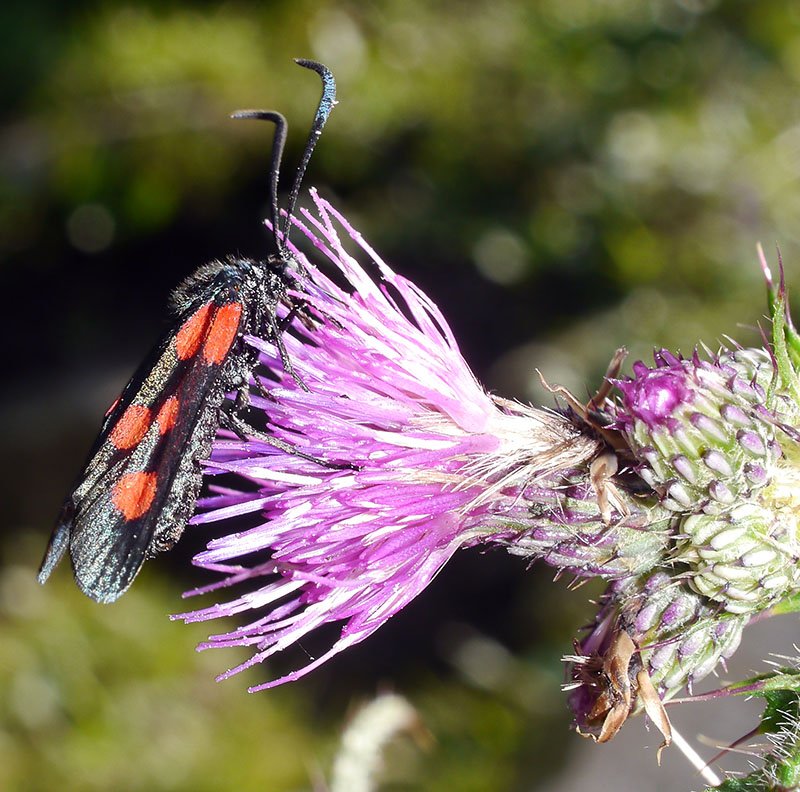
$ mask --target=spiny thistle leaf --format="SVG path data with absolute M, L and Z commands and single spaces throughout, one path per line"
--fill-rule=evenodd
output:
M 772 749 L 765 759 L 762 767 L 743 778 L 730 778 L 714 789 L 729 792 L 788 792 L 798 789 L 800 784 L 800 691 L 800 674 L 778 674 L 771 679 L 759 680 L 772 689 L 750 689 L 747 693 L 761 695 L 766 699 L 765 709 L 757 732 L 767 737 Z M 733 691 L 737 686 L 743 692 L 748 685 L 743 682 L 725 689 Z

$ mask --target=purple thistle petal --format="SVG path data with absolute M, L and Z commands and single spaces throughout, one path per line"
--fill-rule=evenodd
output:
M 330 461 L 331 467 L 284 451 L 257 439 L 242 441 L 220 435 L 205 471 L 209 476 L 234 473 L 255 485 L 255 491 L 218 490 L 200 503 L 207 510 L 193 519 L 194 524 L 220 523 L 246 514 L 261 516 L 256 526 L 216 537 L 194 560 L 195 565 L 223 574 L 221 579 L 190 594 L 250 583 L 250 590 L 230 600 L 178 616 L 187 621 L 202 621 L 253 611 L 259 615 L 248 625 L 210 638 L 201 648 L 249 645 L 255 654 L 243 664 L 221 675 L 225 678 L 287 648 L 326 623 L 344 622 L 340 635 L 328 651 L 305 666 L 254 690 L 302 677 L 340 651 L 366 638 L 419 594 L 459 548 L 489 541 L 503 541 L 520 530 L 518 505 L 528 485 L 556 471 L 584 463 L 596 452 L 597 444 L 559 416 L 489 396 L 466 365 L 444 317 L 424 293 L 391 270 L 331 206 L 313 193 L 318 217 L 303 211 L 304 219 L 292 221 L 334 268 L 338 283 L 291 248 L 301 265 L 296 294 L 306 315 L 293 317 L 282 341 L 306 391 L 285 371 L 278 351 L 270 340 L 247 338 L 274 379 L 263 381 L 271 397 L 251 396 L 252 410 L 263 410 L 272 434 L 311 457 Z M 340 242 L 342 230 L 379 275 L 375 281 Z

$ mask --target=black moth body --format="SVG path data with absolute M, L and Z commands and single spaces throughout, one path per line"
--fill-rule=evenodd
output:
M 126 591 L 147 559 L 174 546 L 194 511 L 202 481 L 201 462 L 210 456 L 212 442 L 221 423 L 241 434 L 248 427 L 236 411 L 246 402 L 250 378 L 257 361 L 256 352 L 244 342 L 243 335 L 254 335 L 276 342 L 287 370 L 294 375 L 282 345 L 278 306 L 283 302 L 288 312 L 298 308 L 286 294 L 297 266 L 286 245 L 291 216 L 308 159 L 336 99 L 332 74 L 321 64 L 304 60 L 296 62 L 319 73 L 323 81 L 323 94 L 293 186 L 282 231 L 278 230 L 277 178 L 286 130 L 284 118 L 273 111 L 246 111 L 236 115 L 268 120 L 276 124 L 271 173 L 271 214 L 275 251 L 264 263 L 235 257 L 202 266 L 173 292 L 174 323 L 129 382 L 107 414 L 75 489 L 65 500 L 38 574 L 43 584 L 68 550 L 79 589 L 98 602 L 112 603 Z M 236 402 L 224 402 L 230 391 L 239 393 Z M 280 441 L 264 436 L 265 440 L 284 447 Z

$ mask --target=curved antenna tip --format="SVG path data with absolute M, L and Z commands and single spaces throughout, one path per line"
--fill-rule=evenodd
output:
M 314 123 L 314 127 L 318 135 L 325 123 L 333 107 L 338 103 L 336 99 L 336 82 L 332 71 L 322 63 L 310 59 L 300 58 L 295 58 L 294 62 L 303 67 L 315 71 L 321 78 L 323 85 L 323 95 L 319 105 Z
M 235 120 L 246 119 L 266 120 L 274 123 L 286 125 L 285 117 L 281 113 L 271 110 L 264 110 L 247 109 L 236 111 L 230 114 L 230 118 Z
M 295 63 L 301 66 L 315 71 L 320 74 L 326 73 L 331 74 L 330 70 L 323 64 L 315 60 L 304 58 L 293 58 Z
M 296 172 L 294 181 L 290 192 L 285 215 L 285 222 L 282 235 L 285 243 L 288 238 L 291 227 L 291 220 L 297 201 L 303 177 L 312 153 L 333 108 L 337 104 L 336 97 L 336 83 L 332 72 L 325 66 L 319 62 L 308 59 L 299 58 L 294 61 L 302 67 L 315 71 L 322 80 L 322 92 L 301 160 Z
M 281 161 L 287 134 L 287 123 L 284 116 L 279 112 L 271 110 L 262 110 L 246 109 L 233 112 L 230 117 L 235 120 L 250 119 L 269 121 L 275 125 L 275 135 L 273 140 L 270 169 L 270 219 L 275 247 L 279 251 L 282 245 L 278 231 L 280 216 L 278 202 L 278 184 Z

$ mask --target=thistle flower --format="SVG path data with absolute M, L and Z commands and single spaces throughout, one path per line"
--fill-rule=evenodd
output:
M 340 635 L 328 651 L 304 667 L 258 689 L 300 677 L 345 648 L 366 638 L 422 591 L 457 549 L 486 542 L 508 543 L 530 525 L 532 488 L 541 480 L 584 465 L 602 446 L 566 416 L 491 397 L 483 390 L 463 360 L 448 325 L 434 304 L 414 285 L 392 272 L 334 209 L 314 193 L 318 215 L 294 223 L 335 268 L 331 278 L 294 250 L 300 264 L 296 297 L 302 308 L 286 315 L 284 341 L 296 378 L 287 371 L 275 346 L 255 337 L 248 340 L 273 378 L 260 383 L 270 396 L 252 396 L 252 408 L 263 411 L 270 431 L 283 447 L 258 440 L 219 439 L 206 471 L 209 476 L 234 473 L 250 482 L 247 491 L 220 488 L 201 504 L 205 511 L 192 522 L 206 524 L 253 514 L 256 527 L 215 538 L 194 562 L 224 577 L 192 594 L 248 583 L 250 590 L 231 600 L 181 615 L 187 621 L 200 621 L 255 611 L 254 621 L 224 634 L 212 636 L 202 647 L 250 646 L 254 653 L 250 660 L 222 675 L 226 677 L 288 647 L 323 624 L 344 622 Z M 341 244 L 341 229 L 367 258 L 380 280 L 375 282 Z M 287 453 L 286 443 L 301 453 Z
M 235 475 L 246 485 L 216 484 L 193 524 L 218 523 L 217 535 L 194 563 L 221 576 L 192 595 L 243 586 L 237 597 L 181 615 L 188 622 L 251 614 L 247 624 L 210 638 L 201 648 L 247 646 L 253 656 L 220 676 L 225 678 L 288 648 L 325 624 L 341 624 L 341 631 L 328 649 L 303 667 L 252 689 L 259 690 L 298 678 L 374 632 L 423 590 L 457 549 L 489 543 L 583 577 L 601 577 L 611 581 L 591 629 L 572 654 L 572 705 L 578 727 L 610 740 L 629 716 L 644 708 L 670 741 L 670 726 L 661 702 L 707 675 L 735 650 L 750 617 L 800 588 L 798 523 L 800 390 L 794 369 L 800 360 L 800 340 L 783 316 L 783 295 L 774 296 L 772 350 L 724 349 L 718 356 L 684 358 L 661 350 L 652 368 L 637 362 L 631 378 L 615 379 L 616 395 L 606 390 L 585 408 L 567 394 L 567 409 L 546 411 L 489 395 L 471 373 L 441 312 L 416 286 L 393 272 L 330 204 L 313 194 L 317 212 L 292 221 L 328 263 L 329 275 L 296 250 L 296 287 L 281 310 L 284 350 L 261 338 L 246 338 L 259 357 L 263 373 L 252 385 L 252 407 L 271 436 L 242 440 L 221 432 L 205 471 L 210 478 Z M 248 516 L 254 527 L 237 532 L 233 520 Z M 367 263 L 363 267 L 343 244 L 339 233 Z
M 571 665 L 570 705 L 579 729 L 597 734 L 600 742 L 611 739 L 627 717 L 648 706 L 647 697 L 640 695 L 640 687 L 645 680 L 654 687 L 660 701 L 669 700 L 686 685 L 691 685 L 707 676 L 721 661 L 731 656 L 738 647 L 748 616 L 720 614 L 719 609 L 688 587 L 685 580 L 666 569 L 658 569 L 637 578 L 631 577 L 611 583 L 601 601 L 600 609 L 586 635 L 575 647 L 575 654 L 566 658 Z M 608 674 L 609 663 L 619 652 L 619 636 L 624 634 L 632 643 L 635 653 L 628 656 L 629 662 L 615 674 Z M 623 712 L 618 705 L 623 689 L 629 691 Z

